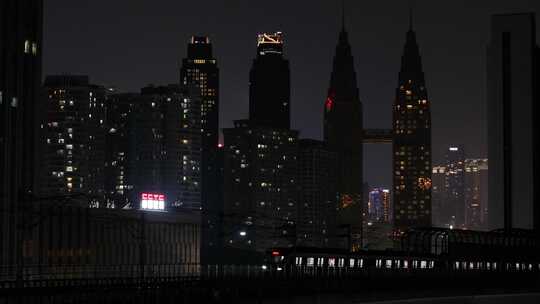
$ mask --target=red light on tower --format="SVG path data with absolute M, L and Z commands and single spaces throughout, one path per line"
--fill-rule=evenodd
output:
M 332 110 L 334 101 L 333 101 L 332 97 L 329 96 L 326 101 L 325 104 L 326 111 L 329 112 Z
M 272 256 L 279 256 L 280 254 L 280 252 L 278 251 L 272 251 Z

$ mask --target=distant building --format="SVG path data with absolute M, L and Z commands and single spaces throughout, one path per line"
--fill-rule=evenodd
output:
M 299 140 L 298 173 L 298 184 L 300 189 L 298 207 L 298 219 L 297 223 L 298 245 L 308 247 L 328 247 L 335 248 L 337 244 L 336 218 L 337 214 L 337 200 L 338 196 L 336 179 L 337 171 L 335 167 L 336 159 L 336 153 L 329 150 L 323 142 L 315 140 L 305 139 Z
M 443 216 L 442 212 L 445 198 L 446 194 L 446 188 L 445 184 L 446 176 L 446 170 L 445 166 L 441 166 L 435 165 L 432 169 L 432 222 L 434 227 L 448 227 L 449 225 L 446 220 L 446 216 Z
M 398 85 L 393 112 L 393 121 L 394 139 L 393 146 L 394 186 L 394 224 L 396 232 L 401 233 L 408 228 L 421 227 L 428 227 L 432 226 L 431 201 L 432 186 L 431 141 L 431 123 L 430 102 L 427 91 L 420 53 L 416 39 L 411 23 L 407 36 L 402 59 Z
M 465 227 L 465 185 L 464 164 L 465 158 L 463 146 L 451 146 L 447 148 L 445 155 L 445 193 L 441 211 L 442 216 L 443 214 L 443 221 L 454 228 L 458 228 L 460 229 Z
M 336 166 L 339 172 L 337 176 L 338 198 L 338 220 L 340 225 L 349 225 L 352 238 L 349 249 L 356 250 L 362 247 L 363 195 L 363 115 L 362 104 L 360 100 L 353 56 L 348 38 L 348 34 L 343 24 L 336 48 L 329 87 L 324 106 L 324 139 L 329 149 L 337 153 L 337 161 Z M 340 247 L 348 246 L 344 242 Z
M 488 159 L 466 159 L 464 163 L 465 197 L 465 226 L 467 229 L 480 230 L 486 230 L 487 226 L 489 210 L 488 201 Z
M 390 223 L 391 221 L 390 190 L 386 189 L 378 188 L 374 188 L 369 192 L 368 213 L 368 217 L 371 222 L 375 222 Z
M 0 5 L 0 18 L 1 22 L 0 39 L 0 207 L 3 211 L 0 217 L 0 264 L 15 264 L 16 241 L 17 235 L 18 215 L 20 211 L 29 209 L 20 202 L 27 202 L 36 199 L 38 185 L 39 169 L 37 156 L 42 149 L 38 143 L 39 137 L 39 125 L 43 119 L 42 115 L 43 111 L 41 94 L 43 11 L 43 0 L 1 0 Z M 24 192 L 28 197 L 20 196 Z
M 536 26 L 534 13 L 494 15 L 491 20 L 491 36 L 487 56 L 487 78 L 489 166 L 489 229 L 508 228 L 532 229 L 534 225 L 534 215 L 540 213 L 538 203 L 538 182 L 540 178 L 539 144 L 538 95 L 538 84 L 539 74 L 537 62 L 539 61 L 536 43 Z
M 46 100 L 47 106 L 45 124 L 45 147 L 42 157 L 42 192 L 47 195 L 84 194 L 89 207 L 102 207 L 105 195 L 104 184 L 105 144 L 106 124 L 105 91 L 104 87 L 90 84 L 88 76 L 63 76 L 47 76 L 44 85 L 47 95 Z

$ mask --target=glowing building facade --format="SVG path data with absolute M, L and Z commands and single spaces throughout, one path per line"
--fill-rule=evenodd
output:
M 432 185 L 431 140 L 431 121 L 430 102 L 428 97 L 419 49 L 416 40 L 416 35 L 411 26 L 407 34 L 402 60 L 393 112 L 393 120 L 394 140 L 393 144 L 394 190 L 394 224 L 396 232 L 400 233 L 408 228 L 417 227 L 428 227 L 432 225 L 431 204 Z

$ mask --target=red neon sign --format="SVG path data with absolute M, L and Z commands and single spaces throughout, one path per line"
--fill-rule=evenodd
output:
M 141 196 L 141 209 L 146 210 L 165 210 L 165 195 L 161 194 L 146 193 L 142 193 Z

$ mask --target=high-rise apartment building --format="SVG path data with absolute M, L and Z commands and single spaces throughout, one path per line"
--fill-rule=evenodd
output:
M 107 126 L 105 158 L 105 181 L 106 203 L 109 208 L 135 208 L 134 204 L 138 199 L 138 195 L 134 188 L 134 184 L 136 165 L 135 152 L 136 148 L 135 135 L 135 123 L 139 103 L 141 100 L 140 94 L 130 93 L 125 93 L 121 94 L 113 94 L 107 97 L 107 111 L 106 120 Z
M 200 98 L 190 89 L 174 85 L 155 87 L 146 87 L 141 90 L 141 99 L 138 103 L 138 107 L 135 122 L 135 158 L 136 166 L 134 185 L 139 195 L 146 193 L 159 193 L 165 195 L 167 208 L 199 210 L 201 199 L 201 137 Z
M 539 214 L 538 199 L 540 174 L 539 147 L 539 100 L 538 83 L 539 75 L 537 63 L 539 59 L 536 44 L 536 32 L 535 15 L 531 13 L 520 14 L 494 15 L 491 20 L 491 37 L 488 48 L 487 61 L 488 136 L 489 180 L 489 229 L 508 228 L 532 229 L 534 225 L 534 214 Z
M 17 232 L 16 228 L 20 212 L 25 208 L 21 202 L 33 201 L 36 195 L 38 171 L 37 156 L 40 149 L 38 142 L 38 133 L 41 109 L 41 81 L 42 59 L 43 2 L 39 0 L 1 0 L 0 5 L 0 160 L 0 207 L 3 211 L 0 217 L 0 264 L 15 264 L 15 243 Z
M 224 162 L 225 241 L 229 247 L 262 251 L 275 247 L 285 247 L 296 243 L 297 216 L 298 183 L 297 179 L 298 167 L 298 131 L 261 127 L 249 120 L 235 121 L 235 128 L 224 129 Z
M 337 157 L 336 167 L 338 168 L 337 183 L 339 199 L 338 208 L 338 220 L 341 225 L 350 225 L 351 233 L 354 237 L 350 243 L 352 251 L 361 248 L 363 201 L 363 145 L 362 141 L 363 133 L 363 116 L 362 104 L 360 100 L 353 57 L 347 31 L 343 25 L 339 38 L 333 62 L 333 67 L 327 96 L 324 105 L 324 139 L 329 149 L 335 152 Z
M 46 92 L 46 117 L 44 126 L 45 132 L 44 136 L 45 146 L 42 157 L 42 173 L 41 186 L 42 192 L 47 195 L 83 194 L 90 207 L 102 207 L 105 195 L 104 184 L 106 119 L 105 114 L 105 87 L 90 84 L 88 76 L 78 76 L 62 75 L 60 76 L 47 76 L 44 85 Z
M 412 28 L 411 22 L 402 56 L 401 67 L 393 112 L 393 128 L 394 132 L 393 153 L 394 181 L 394 223 L 395 229 L 399 234 L 408 228 L 417 227 L 428 227 L 432 225 L 431 204 L 432 173 L 431 156 L 431 123 L 430 102 L 428 96 L 419 48 L 416 39 L 416 35 Z

